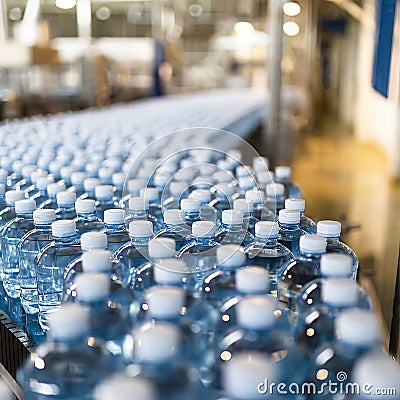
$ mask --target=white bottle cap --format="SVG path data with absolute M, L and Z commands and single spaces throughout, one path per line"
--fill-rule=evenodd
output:
M 69 340 L 83 336 L 88 333 L 89 325 L 89 312 L 88 308 L 76 303 L 68 303 L 62 305 L 60 309 L 51 314 L 49 322 L 51 336 L 59 340 Z
M 52 183 L 54 183 L 54 179 L 52 176 L 49 176 L 45 177 L 40 177 L 37 181 L 36 186 L 39 191 L 42 191 L 47 190 L 47 186 Z
M 205 190 L 214 184 L 214 181 L 212 177 L 210 176 L 199 176 L 194 179 L 192 185 Z
M 195 176 L 195 173 L 193 169 L 191 168 L 185 168 L 178 171 L 177 172 L 174 177 L 177 180 L 179 180 L 187 182 L 192 182 Z
M 251 200 L 252 201 L 254 205 L 263 204 L 265 201 L 265 196 L 264 192 L 260 190 L 255 189 L 253 190 L 246 191 L 246 192 L 245 196 L 247 200 Z
M 265 186 L 270 183 L 273 182 L 274 176 L 272 172 L 268 171 L 258 171 L 256 174 L 256 179 L 258 184 L 264 186 Z
M 216 170 L 216 166 L 213 164 L 200 164 L 198 168 L 201 175 L 206 176 L 210 176 L 214 174 Z
M 60 181 L 57 182 L 48 184 L 47 187 L 47 193 L 49 197 L 55 197 L 57 194 L 58 193 L 66 190 L 66 187 L 64 182 Z
M 253 201 L 249 199 L 238 199 L 233 201 L 233 209 L 242 211 L 244 213 L 248 213 L 253 211 Z
M 176 245 L 174 240 L 169 238 L 155 238 L 150 240 L 148 246 L 149 256 L 154 259 L 159 259 L 170 258 L 175 257 L 176 253 Z
M 71 181 L 72 185 L 74 185 L 83 186 L 84 180 L 87 179 L 87 174 L 84 172 L 79 171 L 77 172 L 73 172 L 71 175 Z
M 141 362 L 155 364 L 163 363 L 174 357 L 178 350 L 180 337 L 178 328 L 172 324 L 161 322 L 145 324 L 134 330 L 133 334 L 135 343 L 135 355 Z
M 239 325 L 248 329 L 260 330 L 269 328 L 273 325 L 276 319 L 274 312 L 276 309 L 276 303 L 270 297 L 264 296 L 250 296 L 242 298 L 238 303 L 237 308 L 237 316 Z
M 223 352 L 220 356 L 222 360 L 228 359 L 231 360 L 223 364 L 222 368 L 222 383 L 223 389 L 229 399 L 242 400 L 251 400 L 260 399 L 264 397 L 258 390 L 260 384 L 268 380 L 268 383 L 277 381 L 277 368 L 272 359 L 263 353 L 255 352 L 241 352 L 230 359 L 232 354 Z M 273 398 L 268 395 L 266 398 Z
M 95 187 L 95 195 L 96 199 L 100 200 L 107 199 L 112 199 L 114 194 L 112 185 L 99 185 Z
M 107 182 L 111 180 L 112 178 L 113 171 L 109 168 L 105 167 L 101 167 L 100 169 L 99 167 L 98 174 L 99 178 L 104 182 Z
M 129 203 L 128 206 L 130 210 L 135 211 L 144 211 L 149 209 L 149 200 L 144 198 L 145 197 L 132 197 L 129 199 Z
M 268 183 L 266 186 L 266 193 L 267 197 L 272 197 L 274 198 L 278 196 L 283 196 L 285 188 L 283 184 L 277 183 L 273 182 L 275 183 Z
M 48 176 L 48 172 L 40 169 L 37 169 L 31 173 L 30 178 L 32 183 L 37 184 L 38 179 L 41 178 L 46 177 Z
M 348 277 L 352 275 L 352 263 L 353 265 L 352 257 L 346 254 L 334 253 L 328 253 L 321 256 L 320 267 L 321 275 L 325 277 Z
M 238 182 L 240 187 L 242 190 L 246 190 L 250 188 L 253 190 L 252 187 L 253 189 L 256 185 L 256 183 L 254 180 L 251 176 L 246 176 L 238 178 Z
M 140 190 L 146 186 L 146 181 L 143 179 L 130 179 L 127 184 L 128 192 L 131 194 L 135 195 L 139 194 Z
M 136 400 L 156 400 L 156 394 L 152 382 L 149 380 L 137 377 L 130 377 L 123 375 L 115 375 L 103 381 L 96 387 L 94 394 L 94 400 L 132 400 L 133 393 Z
M 112 182 L 114 186 L 118 187 L 122 187 L 124 184 L 126 178 L 126 174 L 123 172 L 116 172 L 112 174 Z
M 300 223 L 300 212 L 296 210 L 281 209 L 279 212 L 279 223 L 286 224 L 291 224 L 295 225 Z
M 379 350 L 367 353 L 364 357 L 360 357 L 355 364 L 352 373 L 352 382 L 358 384 L 360 388 L 367 388 L 367 393 L 364 392 L 364 396 L 360 396 L 360 400 L 365 400 L 369 399 L 374 400 L 398 400 L 400 391 L 400 367 L 398 363 L 393 360 L 386 354 Z M 393 394 L 388 394 L 389 387 Z M 377 388 L 381 389 L 380 394 L 378 394 Z M 385 389 L 387 390 L 385 394 Z
M 103 300 L 106 300 L 110 293 L 111 287 L 111 282 L 110 278 L 107 274 L 101 273 L 83 273 L 77 275 L 74 281 L 76 285 L 77 299 L 84 302 L 91 302 Z
M 230 172 L 222 170 L 213 174 L 213 178 L 216 183 L 229 183 L 233 181 L 234 179 L 234 177 Z
M 158 284 L 173 285 L 179 284 L 182 282 L 182 278 L 188 273 L 186 263 L 182 260 L 174 258 L 170 258 L 168 259 L 163 259 L 157 262 L 154 266 L 154 279 Z
M 216 227 L 214 223 L 210 221 L 197 221 L 192 224 L 192 232 L 193 236 L 203 238 L 213 237 L 214 236 L 216 231 Z
M 364 310 L 357 308 L 351 308 L 339 313 L 335 321 L 336 337 L 345 343 L 356 346 L 371 347 L 382 341 L 382 335 L 379 322 L 374 314 L 370 311 Z
M 259 156 L 253 158 L 253 168 L 256 172 L 261 171 L 268 171 L 269 167 L 269 161 L 267 157 L 263 157 Z
M 216 193 L 224 196 L 228 198 L 230 200 L 235 193 L 235 190 L 233 186 L 229 183 L 221 182 L 223 183 L 218 183 L 218 184 L 214 186 Z
M 16 173 L 21 173 L 22 171 L 22 167 L 23 169 L 24 164 L 21 160 L 17 160 L 12 163 L 12 167 L 13 171 L 18 172 Z
M 153 201 L 157 201 L 159 198 L 159 189 L 157 188 L 144 188 L 140 190 L 140 196 L 143 197 L 149 201 L 149 202 Z
M 75 209 L 78 214 L 86 214 L 95 212 L 96 208 L 95 204 L 95 200 L 90 199 L 86 199 L 82 200 L 78 199 L 75 203 Z
M 290 198 L 285 200 L 285 209 L 293 210 L 297 210 L 301 212 L 304 212 L 305 210 L 305 201 L 304 199 L 294 198 Z
M 58 193 L 57 192 L 56 198 L 58 207 L 59 206 L 70 205 L 75 203 L 76 199 L 76 193 L 74 192 L 67 191 L 63 191 Z
M 108 244 L 107 241 L 107 236 L 105 233 L 101 232 L 87 232 L 82 234 L 81 239 L 81 248 L 85 251 L 97 249 L 107 249 Z
M 269 221 L 260 221 L 255 224 L 255 236 L 259 238 L 266 239 L 274 239 L 278 237 L 279 231 L 279 227 L 278 223 Z
M 227 245 L 222 245 L 218 247 L 217 252 L 217 263 L 219 267 L 226 268 L 236 268 L 243 267 L 246 263 L 246 256 L 241 246 L 234 244 L 225 244 Z
M 222 213 L 222 223 L 228 225 L 242 225 L 243 223 L 243 212 L 239 210 L 224 210 Z
M 174 209 L 170 209 L 165 211 L 163 215 L 164 219 L 164 223 L 168 225 L 183 225 L 185 222 L 185 212 L 182 210 Z
M 56 220 L 55 210 L 53 209 L 38 209 L 34 211 L 33 212 L 33 219 L 35 224 L 49 224 Z
M 193 190 L 190 195 L 191 198 L 196 199 L 202 202 L 203 203 L 209 203 L 211 200 L 211 194 L 209 190 L 201 189 L 196 189 L 198 190 Z
M 327 304 L 337 307 L 352 306 L 356 304 L 358 300 L 358 285 L 354 281 L 350 279 L 340 278 L 331 278 L 322 281 L 321 293 L 322 301 Z
M 339 237 L 341 233 L 341 223 L 337 221 L 329 220 L 322 220 L 317 223 L 317 233 L 327 238 L 334 237 Z
M 185 301 L 185 290 L 181 288 L 172 286 L 155 286 L 145 291 L 145 297 L 149 307 L 149 311 L 151 316 L 157 318 L 172 318 L 176 317 L 180 315 Z
M 132 237 L 141 238 L 145 238 L 153 236 L 153 225 L 151 221 L 141 220 L 137 220 L 139 221 L 134 221 L 130 222 L 129 227 L 129 236 Z
M 196 199 L 186 198 L 188 199 L 182 199 L 180 205 L 181 205 L 181 209 L 185 211 L 186 212 L 197 212 L 200 210 L 201 206 L 201 201 Z
M 270 284 L 269 279 L 269 273 L 266 269 L 259 267 L 253 267 L 251 266 L 238 269 L 236 273 L 235 282 L 235 286 L 238 291 L 242 293 L 248 294 L 255 293 L 264 293 L 268 292 Z
M 185 182 L 181 181 L 173 181 L 172 183 L 171 181 L 169 188 L 170 192 L 174 198 L 180 198 L 185 191 L 187 190 L 188 186 L 189 185 Z
M 125 223 L 125 211 L 121 209 L 108 209 L 104 211 L 104 223 L 110 225 L 121 225 Z
M 83 185 L 84 185 L 84 189 L 86 192 L 90 192 L 94 191 L 96 187 L 102 183 L 101 179 L 97 178 L 90 177 L 85 179 Z
M 327 239 L 322 236 L 314 234 L 307 234 L 300 236 L 299 244 L 300 250 L 300 252 L 305 253 L 317 254 L 321 254 L 326 252 L 326 240 Z
M 1 379 L 0 380 L 0 399 L 5 400 L 14 400 L 14 397 L 11 391 L 5 382 Z
M 60 175 L 63 180 L 69 180 L 71 176 L 74 171 L 74 167 L 69 166 L 65 166 L 61 168 L 60 169 Z
M 275 169 L 275 176 L 278 180 L 283 179 L 287 179 L 291 177 L 291 168 L 288 166 L 277 166 Z
M 32 172 L 34 172 L 37 168 L 36 166 L 32 165 L 27 165 L 22 168 L 22 174 L 23 178 L 28 179 L 30 178 Z
M 7 204 L 14 206 L 16 201 L 23 200 L 24 198 L 24 192 L 22 191 L 10 190 L 5 193 L 5 199 Z
M 87 252 L 82 255 L 82 269 L 84 273 L 88 273 L 107 272 L 112 269 L 112 255 L 110 251 L 106 250 L 99 249 L 95 249 Z
M 18 214 L 31 214 L 36 208 L 36 204 L 34 200 L 28 199 L 25 199 L 21 200 L 17 200 L 15 203 L 15 213 Z
M 250 166 L 246 165 L 238 165 L 235 171 L 236 172 L 236 176 L 239 178 L 247 176 L 251 176 L 252 175 L 252 171 Z
M 168 183 L 170 179 L 169 175 L 157 172 L 154 176 L 154 185 L 158 187 L 163 187 Z

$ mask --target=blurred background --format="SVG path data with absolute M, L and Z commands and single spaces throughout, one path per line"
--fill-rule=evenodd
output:
M 343 222 L 343 238 L 359 255 L 362 270 L 361 279 L 375 292 L 382 307 L 383 322 L 390 327 L 400 232 L 400 192 L 397 180 L 400 176 L 400 8 L 395 0 L 145 0 L 1 0 L 0 15 L 0 119 L 4 120 L 139 100 L 152 96 L 174 95 L 201 90 L 248 87 L 265 93 L 265 116 L 260 128 L 247 139 L 259 152 L 268 156 L 273 164 L 286 163 L 292 166 L 294 178 L 301 186 L 307 203 L 306 213 L 315 219 L 337 219 Z

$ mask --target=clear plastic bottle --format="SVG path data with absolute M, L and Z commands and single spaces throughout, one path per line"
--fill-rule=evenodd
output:
M 296 210 L 300 212 L 300 228 L 304 230 L 306 233 L 311 234 L 316 234 L 317 232 L 317 226 L 315 222 L 310 218 L 304 215 L 305 207 L 305 200 L 303 199 L 291 198 L 285 200 L 285 209 L 294 210 Z
M 30 198 L 34 200 L 35 200 L 36 204 L 38 205 L 42 204 L 49 199 L 47 192 L 47 186 L 50 184 L 54 183 L 54 178 L 51 176 L 46 176 L 48 177 L 43 177 L 39 178 L 36 184 L 36 191 L 32 192 Z
M 58 207 L 56 211 L 56 218 L 61 220 L 68 219 L 74 220 L 77 216 L 75 208 L 76 194 L 70 191 L 64 191 L 57 193 L 56 198 Z
M 75 192 L 77 198 L 79 198 L 85 193 L 84 184 L 85 179 L 88 177 L 86 173 L 81 171 L 76 171 L 78 172 L 73 172 L 71 175 L 71 183 L 72 185 L 68 190 Z
M 254 241 L 253 235 L 245 229 L 243 227 L 243 213 L 238 210 L 224 210 L 222 213 L 222 225 L 216 234 L 216 242 L 223 244 L 235 244 L 244 246 L 244 247 L 250 244 Z
M 19 200 L 15 202 L 15 208 L 16 218 L 8 222 L 3 228 L 1 232 L 2 259 L 3 273 L 3 286 L 8 297 L 11 298 L 18 298 L 20 294 L 19 262 L 18 245 L 22 237 L 28 232 L 34 229 L 33 214 L 37 204 L 32 200 L 26 199 L 24 200 Z
M 19 263 L 20 295 L 21 302 L 24 309 L 27 314 L 34 314 L 38 313 L 38 298 L 37 285 L 36 266 L 35 264 L 37 255 L 44 247 L 53 240 L 51 232 L 51 224 L 56 220 L 55 211 L 52 209 L 41 209 L 33 211 L 33 219 L 35 228 L 24 235 L 18 245 Z
M 51 319 L 51 339 L 36 348 L 31 356 L 18 372 L 17 380 L 21 387 L 27 400 L 62 400 L 66 399 L 73 400 L 91 399 L 96 384 L 110 374 L 112 370 L 112 364 L 109 356 L 103 351 L 97 347 L 88 345 L 89 323 L 89 312 L 87 308 L 77 304 L 63 305 L 60 311 L 54 313 Z
M 105 232 L 107 236 L 108 248 L 113 254 L 123 245 L 129 242 L 130 238 L 126 227 L 125 220 L 125 211 L 121 209 L 109 209 L 105 210 L 104 214 Z
M 212 201 L 212 196 L 210 190 L 204 189 L 197 189 L 192 191 L 189 197 L 195 199 L 199 200 L 201 203 L 200 212 L 200 216 L 201 220 L 208 221 L 218 224 L 218 220 L 217 211 L 213 207 L 208 204 Z
M 300 212 L 295 210 L 286 210 L 284 209 L 279 211 L 279 231 L 278 242 L 288 248 L 293 254 L 297 258 L 300 254 L 300 249 L 299 244 L 301 236 L 305 234 L 306 232 L 300 228 Z
M 169 194 L 164 192 L 162 194 L 162 205 L 164 210 L 173 209 L 178 209 L 182 198 L 186 197 L 188 194 L 188 183 L 183 181 L 172 181 L 169 185 Z
M 147 183 L 146 180 L 142 179 L 129 179 L 127 183 L 127 193 L 122 193 L 124 194 L 121 200 L 120 201 L 120 207 L 124 209 L 128 208 L 129 200 L 132 197 L 139 197 L 140 195 L 140 190 L 145 187 Z
M 128 227 L 131 222 L 140 220 L 149 221 L 153 224 L 153 229 L 155 233 L 159 232 L 163 228 L 163 224 L 159 220 L 149 213 L 149 201 L 143 197 L 131 197 L 129 200 L 129 207 L 128 205 L 129 212 L 126 217 L 126 224 Z
M 302 194 L 300 189 L 298 185 L 291 181 L 291 176 L 292 172 L 290 166 L 276 166 L 274 177 L 276 182 L 284 184 L 285 188 L 285 198 L 302 198 Z
M 89 177 L 85 179 L 83 183 L 84 187 L 84 191 L 86 191 L 78 198 L 81 199 L 90 199 L 95 200 L 95 188 L 100 185 L 102 184 L 101 179 L 93 177 Z
M 160 198 L 160 194 L 158 188 L 154 188 L 148 187 L 140 190 L 140 196 L 148 200 L 149 204 L 148 213 L 152 216 L 157 219 L 158 222 L 162 224 L 162 218 L 163 218 Z
M 108 209 L 118 208 L 118 203 L 114 197 L 114 191 L 112 185 L 99 185 L 95 187 L 96 208 L 96 212 L 100 219 L 104 221 L 104 211 Z
M 78 199 L 75 203 L 75 209 L 77 214 L 76 223 L 77 233 L 77 237 L 80 238 L 84 233 L 89 232 L 102 232 L 105 230 L 105 226 L 102 220 L 98 217 L 96 213 L 95 200 L 91 199 Z
M 280 183 L 273 182 L 266 185 L 266 206 L 271 212 L 275 212 L 275 214 L 279 214 L 280 210 L 285 208 L 285 189 L 284 185 Z
M 245 196 L 247 200 L 251 200 L 253 203 L 253 217 L 258 221 L 260 220 L 277 221 L 276 212 L 277 211 L 268 209 L 265 205 L 265 194 L 262 190 L 255 189 L 247 191 L 246 192 Z
M 327 239 L 327 252 L 338 253 L 342 253 L 351 256 L 353 263 L 353 277 L 356 278 L 358 269 L 359 262 L 357 257 L 353 250 L 348 246 L 340 241 L 341 227 L 341 223 L 337 221 L 329 220 L 325 220 L 317 222 L 317 233 Z
M 185 212 L 185 224 L 189 226 L 190 227 L 192 227 L 193 223 L 201 220 L 200 214 L 201 204 L 200 200 L 189 198 L 185 199 L 182 199 L 180 205 L 181 205 L 181 209 Z
M 214 186 L 214 190 L 216 198 L 208 204 L 213 207 L 217 210 L 217 216 L 218 220 L 222 220 L 222 212 L 226 210 L 232 209 L 233 205 L 233 199 L 235 196 L 235 190 L 232 184 L 222 182 Z
M 185 213 L 183 210 L 175 209 L 170 209 L 163 212 L 165 228 L 161 230 L 157 233 L 155 237 L 160 238 L 170 238 L 174 240 L 176 246 L 176 250 L 178 251 L 192 241 L 190 227 L 186 226 L 185 221 Z
M 24 190 L 26 199 L 27 198 L 29 198 L 37 193 L 38 189 L 38 182 L 40 178 L 44 178 L 49 177 L 48 172 L 40 169 L 36 169 L 35 171 L 31 172 L 30 177 L 31 184 Z
M 256 223 L 255 228 L 255 239 L 250 245 L 245 248 L 245 252 L 249 260 L 249 264 L 255 266 L 259 266 L 269 271 L 270 287 L 271 293 L 276 295 L 277 291 L 277 275 L 279 270 L 285 265 L 295 258 L 294 257 L 290 250 L 280 243 L 278 241 L 279 226 L 276 222 L 266 221 L 261 221 Z
M 112 175 L 112 183 L 114 187 L 114 196 L 115 200 L 119 202 L 122 198 L 123 194 L 124 183 L 125 185 L 126 174 L 123 172 L 114 172 Z
M 296 297 L 300 292 L 304 285 L 320 276 L 320 265 L 321 257 L 326 251 L 326 239 L 318 235 L 304 235 L 300 237 L 300 256 L 289 262 L 280 269 L 277 276 L 278 288 L 278 299 L 287 305 L 291 310 L 296 310 L 296 306 L 295 301 Z
M 64 273 L 65 269 L 70 262 L 81 254 L 81 248 L 79 243 L 76 238 L 76 226 L 74 221 L 68 220 L 61 220 L 52 222 L 52 235 L 54 240 L 43 248 L 37 257 L 37 277 L 39 308 L 39 324 L 45 332 L 50 328 L 48 324 L 50 315 L 59 308 L 63 297 L 64 289 Z
M 52 209 L 57 210 L 58 207 L 56 197 L 58 192 L 66 191 L 66 187 L 64 182 L 63 181 L 59 181 L 57 182 L 48 184 L 47 187 L 47 198 L 49 198 L 40 204 L 37 203 L 38 208 L 48 209 Z

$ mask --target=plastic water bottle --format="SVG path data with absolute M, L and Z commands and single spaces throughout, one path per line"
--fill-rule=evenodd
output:
M 265 195 L 263 191 L 256 189 L 252 190 L 246 191 L 245 198 L 246 196 L 246 200 L 251 200 L 253 203 L 253 216 L 257 221 L 262 220 L 276 221 L 277 219 L 276 215 L 276 211 L 270 209 L 265 206 Z
M 37 169 L 31 173 L 30 176 L 30 185 L 24 190 L 26 199 L 27 198 L 29 198 L 34 195 L 38 192 L 38 183 L 39 179 L 49 177 L 48 172 L 40 169 Z
M 76 194 L 70 191 L 65 191 L 57 193 L 56 198 L 58 207 L 56 211 L 56 219 L 69 219 L 74 220 L 77 216 L 75 208 Z
M 296 308 L 295 301 L 296 297 L 304 285 L 320 276 L 320 263 L 321 257 L 326 251 L 326 239 L 318 235 L 303 235 L 300 239 L 300 256 L 291 261 L 282 267 L 278 273 L 277 279 L 278 285 L 278 299 L 286 304 L 290 309 L 295 310 Z
M 180 339 L 180 333 L 178 328 L 172 324 L 164 322 L 158 322 L 154 323 L 145 323 L 134 330 L 134 342 L 133 363 L 127 367 L 128 376 L 131 373 L 140 378 L 151 379 L 156 389 L 159 400 L 189 400 L 193 399 L 197 400 L 204 399 L 203 392 L 197 379 L 197 375 L 184 359 L 179 345 Z
M 258 186 L 261 187 L 266 187 L 266 185 L 273 182 L 274 180 L 274 173 L 270 171 L 266 171 L 260 170 L 262 171 L 256 171 L 256 181 Z
M 129 224 L 129 230 L 130 242 L 122 246 L 115 254 L 115 258 L 129 270 L 132 277 L 134 277 L 138 267 L 145 263 L 149 258 L 149 252 L 148 248 L 149 242 L 153 237 L 153 227 L 150 221 L 140 221 L 134 221 Z
M 5 291 L 10 298 L 18 298 L 20 294 L 19 263 L 18 245 L 22 237 L 28 232 L 34 229 L 33 214 L 37 204 L 32 200 L 26 199 L 24 200 L 19 200 L 15 202 L 15 208 L 16 218 L 8 222 L 3 228 L 1 232 L 2 254 L 3 278 L 3 284 Z
M 356 279 L 358 268 L 359 262 L 357 257 L 353 250 L 345 244 L 340 241 L 341 227 L 341 223 L 337 221 L 328 220 L 324 220 L 317 223 L 317 231 L 319 235 L 326 237 L 327 241 L 327 252 L 340 253 L 346 254 L 352 257 L 353 263 L 353 275 Z
M 241 190 L 241 191 L 245 192 L 253 190 L 256 186 L 256 183 L 252 176 L 243 176 L 238 178 L 238 184 Z
M 354 364 L 361 357 L 373 351 L 378 351 L 382 344 L 382 335 L 379 322 L 376 317 L 372 312 L 358 309 L 359 308 L 351 308 L 338 314 L 335 320 L 335 328 L 336 338 L 332 341 L 324 344 L 317 349 L 311 360 L 310 377 L 309 381 L 316 385 L 318 389 L 318 395 L 314 398 L 321 399 L 334 399 L 335 395 L 329 392 L 329 381 L 339 385 L 344 382 L 353 382 L 352 376 Z M 329 357 L 324 356 L 329 353 Z
M 300 254 L 300 246 L 299 248 L 300 237 L 306 233 L 305 231 L 300 228 L 300 215 L 299 211 L 293 210 L 284 210 L 279 210 L 279 232 L 278 241 L 292 252 L 295 257 L 298 257 Z
M 218 308 L 229 298 L 235 297 L 237 293 L 235 283 L 237 270 L 246 265 L 246 257 L 244 253 L 243 248 L 235 244 L 228 244 L 222 245 L 217 249 L 217 263 L 218 269 L 214 272 L 204 278 L 202 290 L 202 294 L 205 299 L 216 308 Z
M 161 223 L 162 223 L 162 209 L 160 201 L 160 197 L 159 190 L 156 188 L 147 187 L 140 190 L 140 196 L 148 200 L 149 204 L 148 213 L 155 218 Z
M 266 206 L 269 210 L 278 214 L 280 210 L 285 208 L 285 188 L 283 184 L 274 182 L 266 185 Z
M 249 265 L 259 266 L 269 271 L 270 289 L 272 294 L 276 294 L 277 290 L 277 274 L 280 269 L 295 258 L 288 248 L 278 242 L 279 227 L 276 222 L 266 221 L 261 221 L 256 223 L 255 228 L 255 241 L 244 250 L 249 260 Z
M 142 179 L 129 179 L 127 183 L 127 193 L 123 192 L 125 193 L 120 201 L 120 207 L 126 209 L 124 208 L 128 208 L 129 199 L 132 197 L 139 197 L 140 195 L 140 190 L 145 187 L 147 183 L 146 180 Z
M 149 213 L 149 200 L 142 197 L 131 197 L 129 200 L 129 207 L 128 205 L 129 212 L 126 218 L 126 224 L 128 227 L 131 222 L 140 220 L 149 221 L 153 224 L 153 229 L 156 234 L 159 231 L 163 228 L 163 224 L 159 220 Z
M 107 236 L 108 248 L 113 254 L 123 245 L 129 242 L 130 238 L 125 224 L 125 211 L 121 209 L 109 209 L 105 210 L 104 214 L 105 232 Z
M 253 202 L 252 200 L 244 199 L 236 199 L 233 203 L 233 209 L 241 211 L 243 214 L 243 228 L 245 229 L 253 235 L 255 234 L 255 225 L 259 220 L 253 216 Z
M 164 210 L 171 209 L 178 209 L 182 198 L 186 197 L 188 194 L 188 183 L 183 181 L 172 181 L 169 185 L 168 192 L 163 191 L 162 196 L 162 205 Z
M 123 172 L 116 172 L 112 174 L 112 183 L 114 187 L 114 196 L 115 200 L 119 202 L 122 198 L 123 194 L 123 190 L 126 177 L 126 174 Z
M 51 339 L 37 348 L 18 373 L 17 379 L 24 393 L 27 400 L 45 400 L 49 399 L 58 400 L 68 399 L 73 400 L 91 399 L 93 391 L 98 381 L 104 379 L 112 370 L 109 356 L 94 346 L 89 346 L 87 342 L 89 331 L 89 312 L 87 308 L 77 304 L 63 305 L 60 311 L 53 314 L 50 322 L 51 330 Z
M 38 204 L 38 208 L 48 209 L 52 209 L 57 210 L 58 207 L 56 197 L 58 192 L 66 191 L 66 187 L 64 182 L 63 181 L 59 181 L 57 182 L 48 184 L 47 187 L 47 195 L 48 199 L 43 202 L 44 203 Z
M 202 189 L 196 189 L 191 192 L 190 197 L 191 198 L 199 200 L 201 202 L 200 213 L 201 220 L 213 222 L 213 223 L 217 224 L 218 220 L 217 211 L 213 207 L 208 204 L 212 201 L 212 196 L 210 190 Z
M 291 174 L 292 172 L 290 166 L 276 166 L 274 176 L 276 182 L 284 184 L 285 188 L 285 198 L 302 198 L 302 194 L 300 189 L 298 185 L 291 181 Z
M 12 167 L 11 170 L 13 171 L 7 178 L 7 186 L 12 189 L 15 189 L 15 185 L 22 179 L 22 174 L 23 162 L 20 160 L 16 160 L 12 163 Z
M 313 305 L 321 303 L 321 288 L 324 280 L 332 278 L 352 278 L 352 261 L 351 257 L 344 254 L 331 253 L 321 255 L 320 266 L 320 273 L 321 277 L 313 280 L 303 286 L 303 287 L 296 299 L 296 308 L 300 314 L 307 312 Z
M 0 211 L 0 229 L 8 222 L 16 217 L 15 208 L 15 202 L 19 200 L 23 200 L 24 198 L 24 193 L 20 191 L 18 191 L 10 190 L 5 193 L 5 199 L 7 206 L 1 210 Z
M 79 199 L 90 199 L 95 200 L 95 188 L 100 185 L 102 184 L 101 179 L 92 177 L 91 177 L 84 179 L 83 186 L 84 184 L 84 189 L 85 193 L 79 197 L 81 198 Z
M 317 232 L 317 226 L 315 222 L 310 218 L 304 215 L 305 207 L 305 200 L 303 199 L 291 198 L 285 200 L 285 209 L 294 210 L 296 210 L 300 212 L 300 228 L 304 230 L 306 233 L 311 234 L 316 234 Z
M 238 210 L 223 210 L 222 213 L 222 226 L 218 231 L 215 238 L 216 242 L 223 244 L 234 244 L 241 245 L 245 247 L 254 241 L 253 235 L 245 229 L 243 227 L 243 213 Z
M 8 205 L 5 198 L 5 186 L 4 184 L 0 184 L 0 212 L 4 209 L 8 207 Z
M 341 312 L 347 309 L 356 307 L 371 310 L 371 304 L 367 305 L 365 301 L 366 296 L 364 291 L 352 279 L 338 278 L 331 278 L 323 281 L 321 289 L 321 302 L 311 307 L 309 311 L 299 316 L 295 328 L 295 339 L 299 346 L 309 355 L 313 354 L 318 347 L 327 342 L 335 339 L 335 321 L 337 316 Z
M 76 226 L 74 221 L 68 220 L 60 220 L 52 223 L 52 235 L 54 240 L 43 248 L 37 257 L 37 277 L 39 308 L 39 321 L 40 325 L 45 332 L 49 329 L 48 322 L 50 316 L 60 305 L 63 297 L 64 287 L 64 273 L 65 269 L 70 262 L 81 254 L 81 248 L 76 238 Z
M 18 190 L 24 191 L 29 188 L 32 184 L 31 177 L 31 173 L 35 172 L 37 170 L 37 166 L 33 165 L 26 165 L 22 167 L 21 173 L 22 179 L 18 182 L 15 185 L 15 189 Z
M 196 274 L 199 284 L 200 289 L 204 277 L 216 267 L 217 261 L 217 249 L 220 245 L 215 240 L 216 227 L 214 223 L 209 221 L 199 221 L 192 224 L 192 233 L 194 241 L 183 247 L 178 254 L 178 257 L 185 261 L 189 272 Z
M 76 294 L 75 301 L 89 309 L 90 318 L 89 331 L 89 335 L 100 340 L 104 343 L 106 349 L 112 354 L 114 361 L 114 369 L 122 368 L 125 363 L 129 361 L 129 355 L 124 353 L 128 339 L 127 335 L 130 327 L 130 322 L 126 315 L 117 308 L 108 306 L 111 293 L 111 281 L 109 275 L 102 273 L 84 273 L 77 276 L 75 280 L 75 288 Z
M 190 227 L 192 227 L 193 223 L 201 220 L 200 215 L 201 204 L 200 200 L 189 198 L 185 199 L 182 199 L 180 204 L 181 208 L 185 213 L 185 224 L 189 226 Z
M 9 175 L 7 170 L 3 168 L 0 168 L 0 184 L 3 184 L 8 190 L 7 183 L 7 179 L 8 175 Z
M 214 186 L 214 190 L 216 198 L 208 204 L 213 207 L 217 210 L 217 216 L 218 220 L 221 220 L 223 211 L 232 209 L 233 203 L 233 199 L 235 196 L 235 190 L 232 184 L 222 182 Z
M 80 241 L 80 245 L 82 254 L 75 258 L 65 267 L 63 275 L 64 279 L 64 285 L 66 289 L 70 286 L 76 275 L 82 272 L 82 258 L 84 253 L 94 250 L 107 250 L 108 243 L 107 242 L 107 235 L 103 232 L 86 232 L 81 236 Z
M 142 400 L 158 400 L 157 394 L 152 381 L 148 379 L 133 377 L 129 377 L 124 374 L 117 374 L 102 381 L 96 388 L 94 394 L 94 400 L 112 400 L 116 399 L 123 400 L 131 400 L 133 392 L 136 398 Z
M 21 290 L 20 295 L 22 306 L 27 314 L 36 314 L 38 311 L 38 302 L 37 281 L 35 260 L 38 254 L 45 246 L 53 240 L 51 232 L 51 224 L 56 220 L 55 211 L 52 209 L 40 209 L 33 212 L 33 219 L 35 228 L 24 235 L 18 245 L 20 286 Z
M 72 186 L 68 189 L 70 190 L 74 192 L 75 192 L 77 198 L 81 197 L 85 193 L 84 184 L 85 179 L 88 177 L 86 173 L 81 171 L 76 171 L 71 174 L 71 182 Z
M 38 205 L 42 204 L 49 199 L 48 197 L 47 190 L 47 186 L 50 184 L 54 183 L 54 178 L 51 176 L 46 176 L 48 177 L 43 177 L 39 178 L 36 184 L 36 189 L 35 191 L 30 193 L 30 198 L 34 200 L 35 200 L 36 204 Z
M 96 212 L 95 201 L 92 199 L 78 199 L 75 203 L 75 209 L 77 214 L 76 223 L 77 233 L 77 237 L 80 238 L 84 233 L 89 232 L 102 232 L 105 230 L 105 226 L 102 220 L 97 216 Z
M 108 209 L 118 208 L 118 203 L 114 197 L 114 193 L 112 185 L 99 185 L 95 187 L 96 208 L 96 212 L 100 219 L 104 220 L 104 211 Z

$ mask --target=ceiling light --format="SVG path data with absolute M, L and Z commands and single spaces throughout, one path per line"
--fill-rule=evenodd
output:
M 193 17 L 198 17 L 202 15 L 203 11 L 203 9 L 201 5 L 199 4 L 191 4 L 188 8 L 188 13 Z
M 283 31 L 287 36 L 291 36 L 292 37 L 298 35 L 300 31 L 299 25 L 295 22 L 291 21 L 284 23 L 283 27 Z
M 301 11 L 301 7 L 300 6 L 297 2 L 293 1 L 289 1 L 283 5 L 283 11 L 287 16 L 291 16 L 291 17 L 299 15 Z
M 17 21 L 21 19 L 22 17 L 22 10 L 18 7 L 14 7 L 9 10 L 9 19 L 13 21 Z
M 76 5 L 76 0 L 56 0 L 55 3 L 56 7 L 60 8 L 61 9 L 71 9 L 75 7 Z
M 248 35 L 254 33 L 254 28 L 252 24 L 248 22 L 240 21 L 235 24 L 234 27 L 235 32 L 239 35 Z
M 111 15 L 111 10 L 107 7 L 99 7 L 101 8 L 97 9 L 96 14 L 97 19 L 104 21 L 109 19 Z

